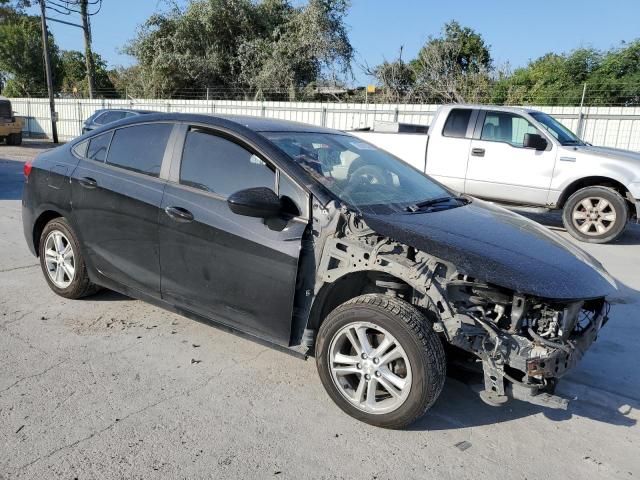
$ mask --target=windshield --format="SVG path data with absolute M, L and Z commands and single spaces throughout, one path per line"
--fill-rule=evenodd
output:
M 564 146 L 573 145 L 584 145 L 584 143 L 572 132 L 558 121 L 549 115 L 541 112 L 532 112 L 531 116 L 536 120 L 552 135 Z
M 308 171 L 312 177 L 343 201 L 356 207 L 379 207 L 404 209 L 408 206 L 431 200 L 452 197 L 447 190 L 397 158 L 356 137 L 345 135 L 320 133 L 278 132 L 263 132 L 262 134 L 286 152 L 291 158 Z

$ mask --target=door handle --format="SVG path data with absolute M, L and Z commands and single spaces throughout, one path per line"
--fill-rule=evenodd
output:
M 193 214 L 189 211 L 181 207 L 169 206 L 165 208 L 166 214 L 173 219 L 180 222 L 190 222 L 194 220 Z
M 471 153 L 472 157 L 473 156 L 483 157 L 485 154 L 485 149 L 483 148 L 472 148 Z
M 95 179 L 88 177 L 83 177 L 78 180 L 80 184 L 81 185 L 86 188 L 96 188 L 97 186 L 97 182 Z

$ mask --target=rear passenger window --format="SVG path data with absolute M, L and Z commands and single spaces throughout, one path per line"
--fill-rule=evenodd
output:
M 180 183 L 217 194 L 225 197 L 240 190 L 253 187 L 262 187 L 275 188 L 275 170 L 251 152 L 239 145 L 204 129 L 192 128 L 187 134 L 183 151 L 180 173 Z
M 112 136 L 112 132 L 108 132 L 103 134 L 95 136 L 89 140 L 89 145 L 86 152 L 86 157 L 90 159 L 95 161 L 104 162 L 106 158 L 109 145 Z
M 465 138 L 471 114 L 471 109 L 452 109 L 444 125 L 443 134 L 445 136 L 457 138 Z
M 116 130 L 108 154 L 107 163 L 129 170 L 157 177 L 159 176 L 165 150 L 173 125 L 166 123 L 137 125 Z

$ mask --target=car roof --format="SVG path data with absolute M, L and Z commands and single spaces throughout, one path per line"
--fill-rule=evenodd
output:
M 267 132 L 290 132 L 313 133 L 326 133 L 346 135 L 344 132 L 314 125 L 286 120 L 262 117 L 257 117 L 245 115 L 217 114 L 218 115 L 183 113 L 176 112 L 162 113 L 154 112 L 144 116 L 144 120 L 140 117 L 132 117 L 105 125 L 105 127 L 115 127 L 144 122 L 155 121 L 190 122 L 209 124 L 213 126 L 220 124 L 220 122 L 229 122 L 256 132 L 262 133 Z
M 535 109 L 527 107 L 515 106 L 502 106 L 496 105 L 474 104 L 450 104 L 445 107 L 450 109 L 457 108 L 468 108 L 482 110 L 488 110 L 506 112 L 529 113 L 536 112 L 540 111 Z

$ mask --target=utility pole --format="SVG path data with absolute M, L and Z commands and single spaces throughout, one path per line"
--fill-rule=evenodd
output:
M 55 106 L 50 56 L 49 51 L 48 31 L 46 23 L 45 8 L 45 0 L 40 0 L 41 14 L 42 39 L 47 83 L 49 98 L 52 133 L 53 144 L 58 144 L 57 123 L 57 115 L 55 111 Z
M 80 0 L 80 11 L 82 19 L 82 26 L 84 35 L 85 51 L 85 55 L 87 74 L 89 96 L 90 100 L 94 98 L 95 86 L 95 66 L 91 46 L 91 34 L 89 17 L 88 12 L 88 0 Z

